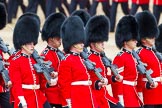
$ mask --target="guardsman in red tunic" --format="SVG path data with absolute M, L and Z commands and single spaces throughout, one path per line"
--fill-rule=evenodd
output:
M 126 16 L 122 17 L 117 25 L 117 28 L 115 34 L 115 41 L 118 48 L 121 49 L 121 50 L 114 59 L 113 62 L 113 64 L 117 66 L 119 74 L 121 75 L 119 79 L 115 78 L 114 79 L 114 83 L 112 83 L 112 91 L 115 98 L 118 99 L 125 108 L 140 108 L 142 104 L 142 102 L 139 97 L 137 91 L 137 86 L 136 88 L 137 83 L 138 73 L 136 66 L 136 61 L 132 54 L 132 49 L 133 51 L 135 47 L 136 48 L 138 36 L 138 25 L 134 17 L 130 15 L 128 16 Z
M 65 19 L 65 15 L 64 15 L 61 13 L 52 13 L 52 14 L 48 16 L 44 24 L 42 31 L 42 40 L 47 42 L 48 45 L 47 46 L 44 50 L 41 55 L 45 57 L 44 60 L 46 61 L 50 60 L 52 63 L 52 68 L 53 66 L 55 73 L 56 71 L 54 78 L 55 76 L 54 82 L 55 80 L 55 85 L 51 86 L 47 88 L 46 86 L 45 90 L 45 96 L 46 96 L 48 101 L 51 105 L 51 107 L 60 108 L 62 108 L 61 101 L 60 91 L 59 87 L 57 83 L 58 77 L 58 67 L 60 63 L 61 59 L 58 54 L 59 49 L 58 49 L 61 45 L 60 31 L 61 25 Z M 45 84 L 47 83 L 45 79 Z
M 149 4 L 150 0 L 132 0 L 132 6 L 131 4 L 130 14 L 132 15 L 136 14 L 137 11 L 140 6 L 142 9 L 142 11 L 147 10 L 149 10 Z
M 145 65 L 147 70 L 151 69 L 152 71 L 152 73 L 150 75 L 155 83 L 153 84 L 148 83 L 148 80 L 147 80 L 145 75 L 144 74 L 141 78 L 141 84 L 143 96 L 144 106 L 144 108 L 161 108 L 162 106 L 162 98 L 161 100 L 162 94 L 162 85 L 160 75 L 161 77 L 161 64 L 152 47 L 154 46 L 155 42 L 155 38 L 157 38 L 159 34 L 159 31 L 157 26 L 156 19 L 154 16 L 154 15 L 147 11 L 146 11 L 138 13 L 136 16 L 135 16 L 139 25 L 139 34 L 140 38 L 139 43 L 140 43 L 139 45 L 141 46 L 139 50 L 138 49 L 139 56 L 141 59 L 141 60 Z
M 100 108 L 123 108 L 119 102 L 114 98 L 110 96 L 106 88 L 106 86 L 108 83 L 109 76 L 107 74 L 107 69 L 104 65 L 102 61 L 102 57 L 101 57 L 100 53 L 104 51 L 104 42 L 107 41 L 108 41 L 108 37 L 109 27 L 110 23 L 108 18 L 106 16 L 100 15 L 101 16 L 97 16 L 91 17 L 87 24 L 85 30 L 86 28 L 86 35 L 88 39 L 87 42 L 90 47 L 90 53 L 88 59 L 95 63 L 96 68 L 100 68 L 102 70 L 100 73 L 103 77 L 103 79 L 99 79 L 96 75 L 94 71 L 92 70 L 89 71 L 90 77 L 92 81 L 92 86 L 93 94 L 94 92 L 98 104 Z
M 124 14 L 127 15 L 129 14 L 129 11 L 128 0 L 112 0 L 112 4 L 110 14 L 111 12 L 110 16 L 110 20 L 111 22 L 110 27 L 111 25 L 110 32 L 114 32 L 114 31 L 116 24 L 116 20 L 117 10 L 118 4 L 121 4 L 121 7 Z
M 69 108 L 98 108 L 95 101 L 94 94 L 93 96 L 91 87 L 92 81 L 90 80 L 90 76 L 83 62 L 84 62 L 80 55 L 80 54 L 83 50 L 85 41 L 85 36 L 84 25 L 81 19 L 77 16 L 72 16 L 67 19 L 64 22 L 61 28 L 61 34 L 63 45 L 64 50 L 66 54 L 66 56 L 65 60 L 62 60 L 59 67 L 58 76 L 58 82 L 61 89 L 61 92 L 63 97 L 67 102 Z
M 13 84 L 12 86 L 13 96 L 15 101 L 14 106 L 14 108 L 20 108 L 18 107 L 27 108 L 50 108 L 50 106 L 46 98 L 40 89 L 41 79 L 40 79 L 42 74 L 36 72 L 36 71 L 33 66 L 36 62 L 32 56 L 31 54 L 32 54 L 34 50 L 34 46 L 37 44 L 40 28 L 40 21 L 39 17 L 35 14 L 31 13 L 25 13 L 19 18 L 14 29 L 13 38 L 13 43 L 16 50 L 18 50 L 22 51 L 10 60 L 9 73 L 9 75 Z
M 157 21 L 157 25 L 159 23 L 161 12 L 162 14 L 162 0 L 153 0 L 153 13 Z
M 5 108 L 11 108 L 12 107 L 9 101 L 9 95 L 10 97 L 9 92 L 9 83 L 12 84 L 10 83 L 12 82 L 8 81 L 8 85 L 5 85 L 2 75 L 1 73 L 0 75 L 0 107 Z M 6 8 L 5 5 L 2 3 L 0 3 L 0 20 L 1 18 L 0 23 L 0 30 L 4 28 L 6 26 L 7 20 L 6 22 L 7 18 Z M 4 51 L 0 50 L 0 56 L 2 57 L 2 61 L 5 61 L 3 56 L 3 52 Z

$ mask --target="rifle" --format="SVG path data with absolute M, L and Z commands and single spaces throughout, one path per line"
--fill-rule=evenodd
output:
M 0 49 L 5 53 L 9 53 L 7 54 L 12 55 L 12 51 L 11 50 L 10 51 L 8 47 L 9 45 L 4 43 L 4 42 L 0 36 Z
M 51 77 L 50 73 L 54 71 L 54 69 L 50 67 L 51 63 L 50 61 L 44 62 L 43 57 L 39 56 L 37 51 L 35 49 L 33 53 L 34 54 L 32 54 L 34 59 L 35 59 L 37 63 L 35 64 L 34 65 L 34 69 L 39 73 L 43 73 L 44 76 L 48 83 L 50 83 L 51 79 Z
M 162 54 L 161 53 L 157 51 L 155 46 L 153 46 L 152 49 L 157 57 L 160 61 L 161 63 L 162 61 Z
M 154 82 L 150 74 L 152 73 L 152 70 L 151 69 L 147 70 L 146 69 L 145 65 L 144 64 L 141 60 L 137 53 L 136 53 L 134 49 L 132 52 L 133 57 L 136 59 L 138 64 L 137 65 L 137 70 L 142 74 L 146 75 L 146 77 L 149 83 L 151 84 L 155 83 Z
M 101 81 L 105 80 L 104 79 L 104 77 L 99 73 L 103 71 L 102 70 L 101 68 L 96 68 L 94 63 L 88 59 L 88 55 L 86 51 L 88 49 L 84 48 L 83 52 L 81 52 L 81 56 L 84 60 L 84 63 L 87 69 L 90 70 L 94 71 L 96 75 L 99 79 Z
M 120 78 L 120 76 L 117 70 L 117 66 L 112 64 L 110 59 L 106 57 L 105 52 L 101 52 L 102 61 L 105 66 L 105 67 L 109 67 L 114 75 L 115 77 Z
M 65 54 L 64 56 L 63 52 L 61 52 L 58 48 L 57 53 L 60 60 L 64 60 L 65 58 Z
M 2 75 L 2 77 L 4 81 L 6 87 L 8 87 L 12 84 L 9 84 L 10 79 L 8 73 L 8 71 L 5 67 L 5 65 L 9 65 L 9 64 L 3 61 L 2 56 L 0 56 L 0 72 Z M 11 83 L 11 82 L 10 81 L 10 83 Z

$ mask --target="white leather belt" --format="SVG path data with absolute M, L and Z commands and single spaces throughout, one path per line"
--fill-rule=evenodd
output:
M 134 86 L 138 85 L 137 84 L 137 81 L 131 81 L 123 80 L 123 84 Z
M 88 80 L 89 81 L 76 81 L 71 83 L 71 85 L 92 85 L 92 81 Z
M 32 89 L 32 90 L 36 89 L 40 89 L 40 85 L 30 85 L 22 84 L 22 88 L 27 89 Z
M 152 81 L 161 82 L 161 77 L 160 77 L 151 78 L 154 80 Z M 147 78 L 143 78 L 142 81 L 148 81 Z

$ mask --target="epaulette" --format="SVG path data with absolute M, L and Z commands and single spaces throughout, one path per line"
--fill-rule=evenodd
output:
M 22 54 L 20 54 L 16 55 L 16 56 L 11 59 L 14 60 L 18 59 L 21 55 Z
M 42 53 L 42 55 L 46 55 L 48 53 L 49 49 L 47 47 Z
M 143 48 L 139 48 L 136 52 L 138 55 L 142 49 Z
M 120 51 L 117 55 L 117 56 L 121 56 L 124 52 L 125 51 Z

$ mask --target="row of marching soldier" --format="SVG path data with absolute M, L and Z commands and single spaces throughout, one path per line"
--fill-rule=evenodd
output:
M 17 14 L 18 6 L 20 6 L 23 13 L 28 12 L 32 12 L 37 13 L 38 6 L 40 3 L 41 8 L 43 13 L 46 18 L 52 13 L 58 11 L 64 13 L 65 15 L 69 15 L 79 7 L 81 9 L 86 9 L 90 14 L 92 16 L 96 15 L 97 7 L 101 4 L 103 12 L 104 12 L 106 16 L 110 18 L 111 28 L 110 26 L 110 31 L 113 32 L 114 32 L 116 25 L 116 16 L 118 16 L 118 15 L 117 11 L 120 3 L 123 14 L 126 15 L 130 14 L 133 15 L 137 12 L 140 7 L 141 7 L 142 11 L 147 10 L 152 11 L 156 18 L 159 24 L 160 14 L 162 11 L 162 1 L 160 0 L 54 0 L 28 0 L 28 3 L 22 0 L 8 0 L 8 2 L 5 0 L 0 0 L 0 2 L 5 2 L 6 6 L 7 6 L 8 18 L 8 23 L 12 23 L 12 18 L 16 18 Z M 27 3 L 27 7 L 26 5 Z M 153 7 L 152 5 L 153 3 Z
M 120 51 L 114 58 L 113 62 L 107 57 L 104 51 L 105 46 L 104 43 L 108 41 L 109 37 L 110 22 L 108 17 L 101 15 L 91 17 L 85 10 L 78 10 L 73 12 L 71 16 L 67 17 L 61 13 L 53 13 L 48 16 L 41 31 L 42 40 L 47 42 L 47 45 L 39 56 L 34 46 L 37 44 L 40 31 L 40 19 L 35 13 L 26 13 L 19 17 L 14 29 L 13 36 L 13 43 L 16 51 L 13 53 L 7 61 L 11 64 L 6 68 L 2 66 L 1 73 L 2 74 L 1 83 L 0 104 L 2 108 L 49 108 L 53 107 L 58 108 L 119 108 L 162 108 L 162 99 L 161 66 L 161 53 L 159 51 L 161 43 L 159 35 L 160 34 L 161 26 L 158 27 L 155 17 L 150 12 L 146 11 L 137 13 L 135 16 L 128 15 L 123 17 L 119 20 L 115 34 L 115 42 Z M 0 18 L 2 18 L 0 24 L 1 30 L 6 26 L 6 11 L 4 5 L 0 3 Z M 9 52 L 9 48 L 7 51 L 5 49 L 7 46 L 1 41 L 1 51 L 4 52 Z M 107 84 L 111 84 L 113 96 L 112 97 L 106 88 Z M 63 51 L 60 50 L 61 42 L 63 45 Z M 110 75 L 107 74 L 110 69 L 112 74 Z M 135 50 L 138 45 L 139 49 L 135 51 Z M 9 76 L 3 73 L 8 72 Z M 156 44 L 157 49 L 155 48 L 155 44 Z

